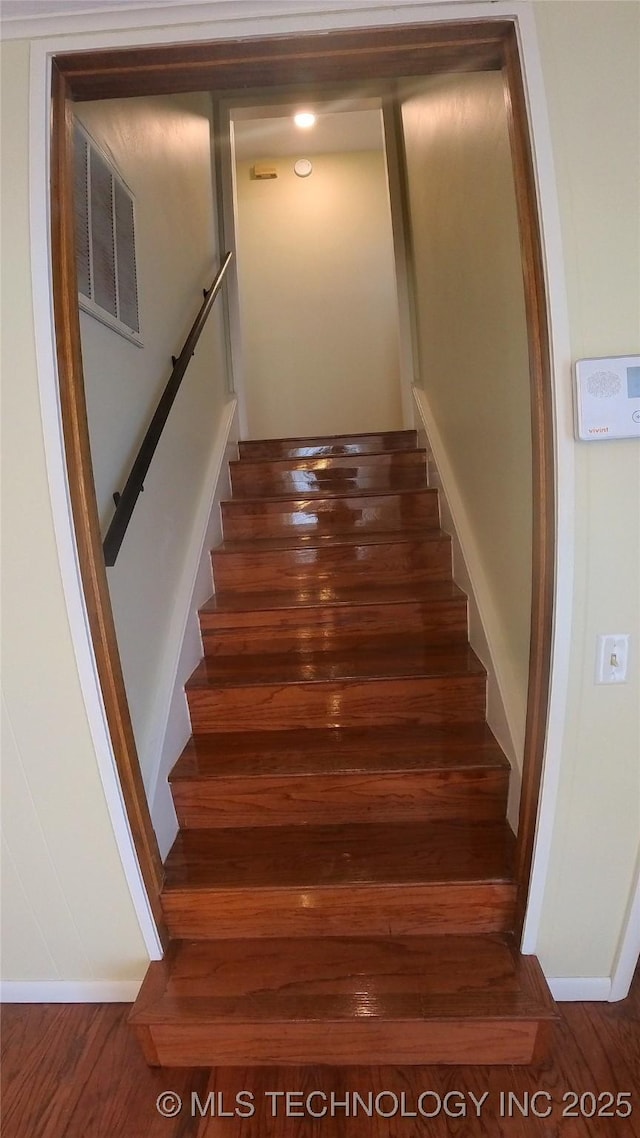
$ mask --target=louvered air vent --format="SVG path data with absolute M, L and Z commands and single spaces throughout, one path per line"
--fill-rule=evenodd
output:
M 75 220 L 78 287 L 80 308 L 136 343 L 141 344 L 136 268 L 134 202 L 131 193 L 111 164 L 82 127 L 77 122 L 74 133 L 75 147 Z

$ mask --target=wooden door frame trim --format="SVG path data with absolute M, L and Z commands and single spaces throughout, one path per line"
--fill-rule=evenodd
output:
M 81 577 L 99 679 L 125 805 L 142 874 L 161 937 L 167 938 L 160 903 L 162 865 L 141 777 L 118 650 L 100 538 L 89 443 L 78 316 L 73 224 L 71 103 L 78 100 L 197 90 L 358 80 L 376 73 L 387 80 L 402 73 L 425 74 L 456 70 L 502 70 L 506 87 L 521 244 L 530 359 L 533 454 L 533 586 L 528 708 L 516 863 L 518 931 L 522 931 L 530 884 L 547 729 L 555 583 L 555 494 L 551 360 L 543 254 L 531 142 L 515 20 L 495 19 L 299 34 L 58 54 L 53 56 L 51 168 L 51 232 L 55 329 L 62 419 L 69 488 Z
M 550 336 L 541 231 L 522 70 L 515 28 L 505 41 L 504 75 L 519 227 L 529 354 L 531 409 L 532 463 L 532 589 L 527 713 L 515 867 L 517 888 L 515 928 L 520 936 L 523 932 L 529 893 L 541 789 L 548 720 L 555 592 L 556 538 L 555 467 Z

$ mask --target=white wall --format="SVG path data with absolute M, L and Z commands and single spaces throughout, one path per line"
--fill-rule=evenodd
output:
M 260 181 L 250 179 L 250 161 L 237 166 L 238 260 L 247 417 L 250 437 L 270 437 L 396 429 L 402 426 L 398 347 L 398 322 L 390 212 L 383 150 L 312 155 L 313 173 L 305 179 L 294 175 L 294 157 L 276 159 L 278 179 Z
M 515 195 L 502 78 L 498 72 L 434 77 L 408 84 L 401 98 L 407 165 L 420 373 L 430 436 L 437 445 L 439 473 L 451 505 L 456 500 L 459 535 L 481 606 L 491 660 L 484 660 L 497 677 L 510 734 L 509 756 L 522 766 L 527 698 L 531 602 L 531 528 L 532 524 L 530 388 L 526 323 Z M 475 649 L 485 658 L 484 644 L 472 637 Z
M 609 977 L 631 892 L 640 839 L 640 450 L 637 441 L 574 443 L 576 468 L 574 617 L 571 645 L 569 689 L 559 795 L 539 946 L 541 961 L 550 974 L 559 977 Z M 640 351 L 640 221 L 638 175 L 640 168 L 640 7 L 632 3 L 546 2 L 534 5 L 549 103 L 567 276 L 572 359 Z M 594 685 L 596 634 L 627 631 L 633 634 L 628 684 L 607 688 Z M 569 384 L 572 376 L 563 372 L 558 381 Z
M 114 838 L 88 724 L 68 622 L 53 527 L 41 424 L 31 298 L 28 139 L 28 44 L 18 42 L 2 45 L 2 364 L 3 398 L 2 435 L 3 483 L 3 744 L 2 965 L 4 981 L 130 981 L 139 979 L 147 963 L 147 955 Z
M 210 141 L 210 99 L 205 94 L 113 100 L 76 105 L 76 113 L 94 139 L 107 151 L 135 196 L 140 317 L 144 349 L 140 349 L 85 313 L 81 314 L 81 330 L 91 447 L 103 533 L 113 513 L 112 491 L 121 489 L 171 369 L 171 354 L 178 354 L 220 261 L 215 232 Z M 217 301 L 185 377 L 155 455 L 115 566 L 107 571 L 124 676 L 144 781 L 149 797 L 153 798 L 184 617 L 178 583 L 190 570 L 188 562 L 201 496 L 207 496 L 209 464 L 227 394 L 222 305 Z

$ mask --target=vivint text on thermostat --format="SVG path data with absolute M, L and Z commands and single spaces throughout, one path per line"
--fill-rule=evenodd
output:
M 576 413 L 578 438 L 584 440 L 640 438 L 640 355 L 581 360 L 576 363 Z

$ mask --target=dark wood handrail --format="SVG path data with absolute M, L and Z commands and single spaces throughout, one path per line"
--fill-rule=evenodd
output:
M 144 480 L 183 378 L 216 297 L 222 286 L 225 274 L 233 256 L 232 252 L 227 252 L 224 257 L 219 271 L 210 288 L 204 292 L 204 300 L 179 356 L 173 359 L 173 369 L 144 438 L 121 495 L 115 494 L 116 509 L 103 543 L 103 551 L 107 568 L 114 565 L 139 495 L 143 489 Z

